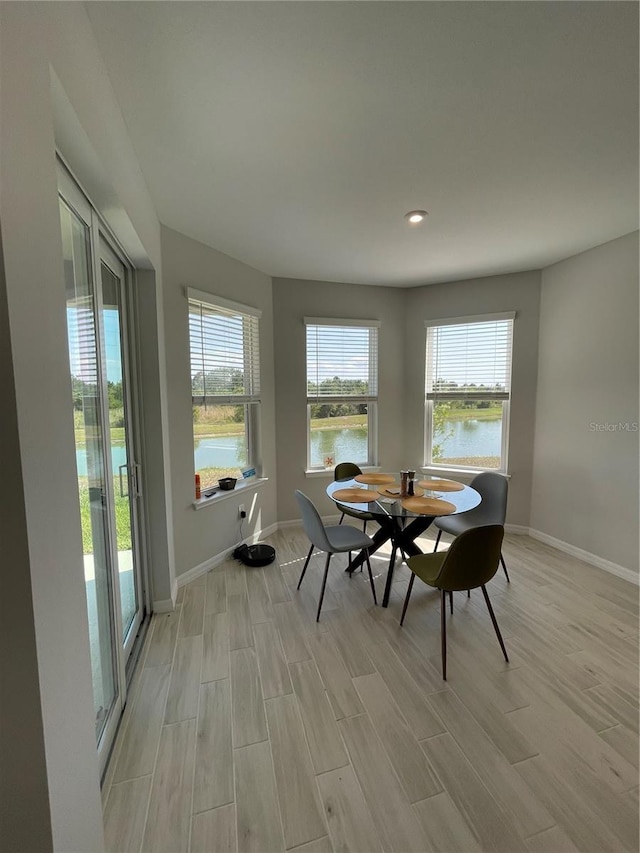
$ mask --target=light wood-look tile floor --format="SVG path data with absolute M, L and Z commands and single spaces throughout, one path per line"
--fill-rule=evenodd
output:
M 144 656 L 134 682 L 104 790 L 106 839 L 109 851 L 220 853 L 224 851 L 363 851 L 494 851 L 540 853 L 638 851 L 638 593 L 634 586 L 524 536 L 506 536 L 504 551 L 512 583 L 500 571 L 488 587 L 511 660 L 504 663 L 480 592 L 454 595 L 454 615 L 448 617 L 449 681 L 440 679 L 439 594 L 416 582 L 404 629 L 397 625 L 409 575 L 406 565 L 397 570 L 390 608 L 373 607 L 366 572 L 349 578 L 343 571 L 345 559 L 334 558 L 320 623 L 314 621 L 324 555 L 314 556 L 300 593 L 294 590 L 309 544 L 301 529 L 291 528 L 270 537 L 279 560 L 265 569 L 248 569 L 230 560 L 182 589 L 177 612 L 154 616 Z M 379 599 L 383 589 L 386 560 L 373 560 Z

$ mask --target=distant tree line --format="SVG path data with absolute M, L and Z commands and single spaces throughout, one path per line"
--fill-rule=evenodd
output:
M 72 374 L 71 378 L 72 382 L 72 388 L 73 404 L 74 410 L 79 411 L 83 410 L 83 398 L 89 397 L 93 398 L 97 396 L 97 387 L 96 383 L 86 382 Z M 107 386 L 109 410 L 123 408 L 123 386 L 122 381 L 116 382 L 107 381 Z
M 319 384 L 311 382 L 307 382 L 307 393 L 309 397 L 320 396 L 327 396 L 351 398 L 365 397 L 369 395 L 369 385 L 366 380 L 352 379 L 345 379 L 335 376 L 324 380 Z M 363 414 L 367 414 L 367 403 L 350 403 L 346 402 L 336 403 L 325 403 L 311 404 L 310 409 L 311 418 L 318 419 Z
M 232 368 L 217 368 L 208 372 L 199 371 L 192 376 L 192 396 L 205 396 L 213 393 L 225 395 L 244 394 L 245 390 L 244 383 L 244 371 Z
M 440 378 L 434 384 L 434 392 L 458 392 L 463 393 L 467 391 L 480 392 L 484 391 L 505 392 L 504 384 L 498 383 L 488 386 L 482 383 L 478 384 L 474 383 L 461 384 L 451 381 L 444 380 Z M 447 401 L 449 409 L 487 409 L 501 406 L 501 400 L 455 400 Z
M 193 423 L 204 422 L 243 422 L 245 417 L 245 409 L 244 404 L 232 406 L 213 403 L 207 404 L 206 399 L 208 395 L 241 395 L 245 393 L 244 374 L 242 370 L 231 368 L 217 368 L 210 371 L 198 371 L 192 378 L 192 397 L 205 397 L 205 403 L 193 407 Z

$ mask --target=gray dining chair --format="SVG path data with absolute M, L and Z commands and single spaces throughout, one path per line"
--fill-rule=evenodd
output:
M 506 515 L 508 488 L 508 482 L 506 478 L 498 473 L 484 472 L 475 476 L 470 485 L 481 494 L 482 500 L 480 504 L 473 509 L 459 515 L 438 517 L 433 524 L 439 529 L 433 552 L 437 551 L 441 536 L 443 532 L 456 536 L 472 528 L 493 525 L 504 526 Z M 510 577 L 501 551 L 500 560 L 507 582 L 510 582 Z
M 373 540 L 368 535 L 351 525 L 343 525 L 325 526 L 313 502 L 300 490 L 296 490 L 295 495 L 301 514 L 304 528 L 311 544 L 297 587 L 299 589 L 307 569 L 310 559 L 315 548 L 327 554 L 324 574 L 318 607 L 316 621 L 319 621 L 320 614 L 325 591 L 331 557 L 336 553 L 345 553 L 353 551 L 365 551 L 370 583 L 374 601 L 377 606 L 376 592 L 369 557 L 368 549 L 374 545 Z

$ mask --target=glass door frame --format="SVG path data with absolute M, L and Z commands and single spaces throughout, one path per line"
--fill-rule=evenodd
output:
M 125 659 L 125 669 L 134 646 L 136 637 L 147 610 L 144 599 L 145 584 L 141 569 L 141 547 L 140 527 L 137 508 L 141 495 L 139 468 L 135 448 L 130 381 L 131 369 L 129 350 L 128 310 L 126 300 L 127 267 L 108 243 L 98 223 L 98 227 L 92 230 L 92 255 L 96 257 L 99 277 L 95 288 L 99 338 L 102 364 L 106 365 L 103 292 L 101 269 L 103 263 L 118 279 L 122 311 L 121 337 L 120 342 L 122 359 L 123 389 L 123 415 L 125 419 L 125 438 L 127 454 L 127 475 L 128 493 L 131 497 L 130 510 L 133 558 L 133 576 L 138 604 L 135 616 L 124 637 L 120 588 L 120 583 L 113 583 L 117 633 L 123 644 Z M 105 404 L 102 408 L 103 416 L 107 423 L 105 437 L 105 449 L 111 449 L 108 398 L 108 378 L 105 370 L 101 370 L 101 384 Z M 110 520 L 111 545 L 114 569 L 118 572 L 118 550 L 116 527 L 115 507 L 111 505 Z M 107 488 L 110 495 L 115 495 L 114 473 L 110 463 L 106 471 Z
M 129 476 L 129 483 L 134 485 L 131 519 L 132 529 L 132 546 L 136 552 L 134 556 L 134 578 L 139 594 L 139 609 L 123 643 L 122 617 L 117 555 L 116 524 L 113 500 L 108 498 L 109 535 L 107 539 L 107 556 L 111 572 L 109 587 L 110 595 L 110 613 L 115 647 L 112 651 L 116 692 L 112 708 L 97 745 L 101 778 L 104 776 L 127 696 L 127 689 L 132 673 L 128 665 L 135 657 L 132 653 L 141 630 L 148 623 L 151 610 L 148 570 L 146 529 L 139 460 L 143 459 L 143 448 L 139 426 L 141 410 L 139 391 L 139 361 L 131 358 L 131 353 L 137 353 L 135 283 L 134 268 L 113 234 L 84 193 L 69 168 L 58 152 L 57 169 L 58 193 L 65 203 L 86 224 L 90 237 L 91 265 L 99 378 L 103 402 L 101 409 L 102 445 L 106 495 L 114 496 L 109 416 L 106 372 L 101 267 L 104 258 L 107 266 L 119 264 L 122 278 L 113 269 L 120 281 L 123 315 L 121 340 L 123 364 L 123 404 L 128 448 L 131 452 L 128 463 L 134 474 Z M 138 578 L 135 578 L 135 565 L 139 567 Z

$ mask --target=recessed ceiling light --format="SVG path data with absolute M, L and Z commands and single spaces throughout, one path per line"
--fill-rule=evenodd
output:
M 405 214 L 405 218 L 410 225 L 417 225 L 421 223 L 427 218 L 428 212 L 424 210 L 413 210 Z

